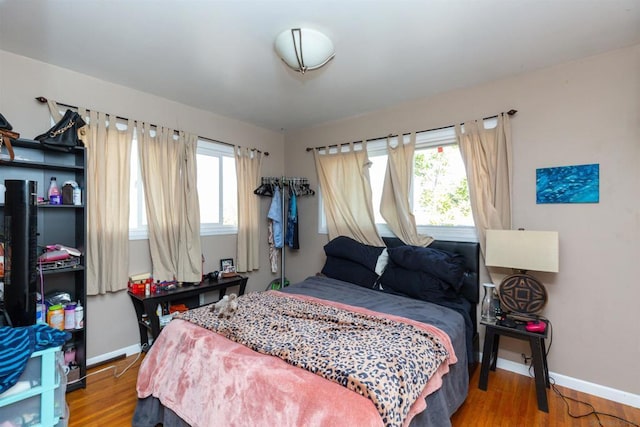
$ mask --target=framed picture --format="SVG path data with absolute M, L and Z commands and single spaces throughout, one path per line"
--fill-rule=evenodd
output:
M 545 168 L 536 169 L 536 204 L 542 204 L 573 203 L 599 203 L 599 164 L 587 164 L 585 165 L 579 165 Z
M 226 259 L 221 259 L 220 262 L 220 272 L 235 272 L 234 262 L 233 258 L 228 258 Z

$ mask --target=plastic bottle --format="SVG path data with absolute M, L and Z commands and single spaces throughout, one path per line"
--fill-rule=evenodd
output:
M 69 303 L 71 304 L 67 304 L 64 308 L 64 329 L 69 330 L 75 329 L 75 309 L 76 307 L 74 303 Z
M 39 300 L 36 304 L 36 323 L 40 324 L 42 323 L 46 323 L 45 316 L 43 309 L 43 305 Z
M 81 190 L 78 186 L 73 189 L 72 197 L 73 203 L 73 204 L 77 206 L 78 206 L 82 205 L 82 201 Z
M 78 301 L 78 302 L 75 309 L 75 329 L 82 329 L 84 325 L 84 311 L 83 306 L 82 306 L 80 301 Z
M 47 308 L 45 304 L 43 304 L 41 296 L 39 292 L 37 293 L 36 294 L 36 323 L 38 324 L 43 323 L 47 323 Z M 0 259 L 1 257 L 1 252 L 0 250 Z
M 56 177 L 51 177 L 49 191 L 48 189 L 49 204 L 52 205 L 58 205 L 62 204 L 62 199 L 60 191 L 57 184 Z
M 48 323 L 51 327 L 56 329 L 63 330 L 64 328 L 64 311 L 62 305 L 56 304 L 49 307 L 48 314 Z

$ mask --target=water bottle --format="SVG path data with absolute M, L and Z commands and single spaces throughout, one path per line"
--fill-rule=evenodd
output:
M 56 177 L 51 177 L 50 184 L 48 192 L 49 202 L 50 205 L 61 205 L 62 203 L 62 199 L 60 191 L 57 184 Z

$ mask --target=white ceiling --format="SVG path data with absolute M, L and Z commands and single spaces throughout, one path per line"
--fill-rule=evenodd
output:
M 640 0 L 235 0 L 56 0 L 0 0 L 0 49 L 9 51 L 270 129 L 285 131 L 384 108 L 401 102 L 485 82 L 622 47 L 640 43 Z M 301 75 L 288 69 L 272 50 L 275 37 L 284 30 L 302 26 L 320 30 L 332 39 L 337 55 L 326 67 Z

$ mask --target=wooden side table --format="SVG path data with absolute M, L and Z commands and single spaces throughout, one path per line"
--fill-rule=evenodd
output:
M 171 301 L 179 301 L 184 303 L 190 308 L 195 308 L 199 306 L 199 295 L 203 293 L 219 290 L 219 300 L 225 295 L 227 288 L 239 286 L 239 295 L 243 295 L 245 291 L 248 278 L 243 276 L 238 275 L 230 278 L 221 278 L 217 280 L 206 280 L 199 284 L 181 287 L 173 290 L 157 292 L 147 296 L 128 291 L 135 309 L 138 322 L 140 337 L 140 342 L 143 349 L 148 348 L 148 335 L 147 333 L 150 329 L 154 342 L 161 330 L 159 318 L 156 313 L 156 308 L 159 304 Z M 143 314 L 147 315 L 150 324 L 145 323 L 142 319 Z
M 479 383 L 479 388 L 486 391 L 488 386 L 489 370 L 495 371 L 496 367 L 500 336 L 502 335 L 522 340 L 528 341 L 531 349 L 532 358 L 535 378 L 535 382 L 538 407 L 541 411 L 548 412 L 548 404 L 546 391 L 550 386 L 548 368 L 545 347 L 545 339 L 547 338 L 548 322 L 544 333 L 528 332 L 522 324 L 515 327 L 508 327 L 499 325 L 494 322 L 489 322 L 481 321 L 481 324 L 485 325 L 485 334 L 482 360 Z

